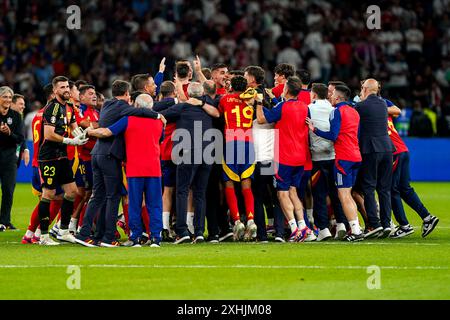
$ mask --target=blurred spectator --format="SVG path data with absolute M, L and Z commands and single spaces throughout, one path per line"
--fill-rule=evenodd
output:
M 413 110 L 411 118 L 410 125 L 409 135 L 416 137 L 433 137 L 433 130 L 432 123 L 430 119 L 424 112 L 420 101 L 415 99 L 413 106 Z

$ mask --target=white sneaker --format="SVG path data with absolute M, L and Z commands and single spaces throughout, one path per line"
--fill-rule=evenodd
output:
M 343 240 L 347 233 L 347 231 L 344 223 L 337 223 L 336 227 L 336 231 L 335 238 L 337 240 Z
M 63 241 L 71 243 L 76 243 L 76 238 L 70 233 L 68 229 L 60 229 L 59 231 L 59 235 L 57 236 L 57 240 Z
M 249 220 L 246 227 L 244 235 L 244 240 L 246 241 L 250 241 L 255 238 L 256 238 L 257 227 L 254 221 L 255 220 Z
M 43 234 L 45 235 L 41 235 L 40 238 L 39 245 L 50 246 L 54 246 L 59 245 L 61 244 L 51 239 L 48 234 Z
M 233 228 L 233 240 L 235 241 L 239 241 L 243 236 L 245 231 L 245 227 L 243 223 L 241 221 L 237 220 Z
M 331 238 L 332 236 L 329 229 L 328 228 L 324 228 L 326 229 L 319 230 L 319 235 L 318 233 L 317 241 L 325 241 Z
M 277 242 L 281 243 L 285 243 L 286 242 L 284 238 L 279 236 L 278 236 L 276 237 L 275 237 L 274 241 Z
M 316 241 L 317 238 L 312 231 L 313 230 L 309 230 L 305 239 L 304 242 L 309 242 Z

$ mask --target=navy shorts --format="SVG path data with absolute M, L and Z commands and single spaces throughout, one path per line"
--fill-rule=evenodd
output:
M 280 164 L 278 164 L 278 170 L 275 176 L 275 188 L 280 191 L 288 191 L 292 187 L 300 188 L 301 184 L 302 177 L 304 172 L 304 166 L 291 166 Z
M 335 160 L 334 173 L 335 181 L 337 188 L 350 188 L 354 186 L 356 181 L 359 169 L 361 165 L 361 162 L 356 162 L 341 160 Z
M 162 160 L 161 163 L 162 176 L 163 184 L 164 187 L 175 187 L 176 183 L 176 165 L 170 160 Z
M 92 190 L 93 182 L 93 174 L 91 161 L 87 161 L 81 160 L 80 159 L 78 169 L 75 176 L 75 180 L 77 187 L 79 187 L 84 188 L 88 190 Z
M 239 141 L 231 141 L 226 143 L 224 150 L 224 158 L 222 163 L 223 171 L 223 181 L 231 181 L 239 182 L 244 179 L 252 178 L 255 170 L 255 156 L 254 147 L 253 143 L 246 141 Z

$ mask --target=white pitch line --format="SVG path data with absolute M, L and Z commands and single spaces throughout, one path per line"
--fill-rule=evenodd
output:
M 221 265 L 223 266 L 215 265 L 133 265 L 101 264 L 97 265 L 75 265 L 81 268 L 138 268 L 142 269 L 146 268 L 151 269 L 231 269 L 229 268 L 236 269 L 366 269 L 370 266 L 328 266 L 306 265 L 294 265 L 290 266 L 270 265 Z M 447 270 L 450 268 L 446 266 L 378 266 L 382 269 L 403 270 Z M 0 269 L 16 269 L 39 268 L 66 268 L 73 265 L 0 265 Z

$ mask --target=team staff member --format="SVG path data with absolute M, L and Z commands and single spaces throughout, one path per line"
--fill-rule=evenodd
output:
M 22 144 L 24 140 L 23 129 L 23 123 L 21 115 L 17 112 L 11 109 L 12 98 L 14 94 L 12 89 L 6 86 L 0 87 L 0 180 L 2 191 L 2 196 L 0 214 L 0 225 L 4 225 L 0 230 L 7 229 L 16 229 L 11 222 L 11 211 L 16 181 L 17 167 L 17 156 L 16 154 L 17 146 Z
M 14 94 L 12 100 L 11 109 L 19 113 L 23 119 L 25 107 L 25 97 L 22 95 L 18 94 Z M 30 159 L 30 155 L 25 138 L 24 140 L 20 146 L 18 157 L 17 166 L 19 167 L 22 159 L 24 161 L 25 166 L 28 166 Z M 25 130 L 24 132 L 24 137 L 25 135 Z
M 55 98 L 45 107 L 42 120 L 43 139 L 39 151 L 38 159 L 42 185 L 42 197 L 39 204 L 39 213 L 41 232 L 40 245 L 53 245 L 58 244 L 49 238 L 48 232 L 50 213 L 50 202 L 55 199 L 56 188 L 60 185 L 63 189 L 65 194 L 61 208 L 61 214 L 60 229 L 57 238 L 59 240 L 75 243 L 75 239 L 69 232 L 68 228 L 73 209 L 73 204 L 77 191 L 76 185 L 70 163 L 67 157 L 67 145 L 71 145 L 75 146 L 85 144 L 87 140 L 82 130 L 77 126 L 73 110 L 67 103 L 70 97 L 68 78 L 61 76 L 53 78 L 52 82 Z M 68 138 L 70 129 L 74 138 Z
M 279 130 L 279 140 L 274 143 L 278 143 L 279 153 L 279 159 L 275 159 L 278 164 L 278 170 L 275 176 L 278 195 L 282 209 L 288 222 L 291 232 L 289 241 L 294 242 L 310 241 L 315 240 L 315 237 L 310 229 L 306 225 L 303 213 L 303 207 L 297 193 L 297 189 L 300 185 L 301 179 L 306 161 L 306 152 L 309 148 L 308 135 L 308 128 L 305 123 L 308 113 L 308 107 L 303 102 L 296 100 L 301 88 L 301 82 L 299 78 L 295 77 L 290 77 L 286 83 L 283 93 L 286 101 L 282 102 L 272 109 L 263 109 L 262 101 L 258 98 L 257 113 L 257 119 L 259 124 L 268 123 L 276 123 L 274 128 Z
M 76 242 L 86 246 L 90 246 L 100 240 L 99 245 L 106 247 L 116 247 L 120 245 L 115 239 L 115 235 L 118 211 L 121 196 L 122 182 L 122 161 L 125 157 L 125 148 L 123 134 L 118 136 L 98 139 L 91 153 L 92 157 L 93 175 L 93 194 L 89 201 L 83 221 L 82 227 L 76 238 Z M 127 81 L 117 80 L 112 83 L 112 93 L 114 98 L 105 103 L 100 113 L 99 126 L 105 128 L 110 126 L 116 122 L 122 117 L 127 116 L 134 116 L 152 118 L 157 118 L 165 123 L 165 118 L 153 111 L 145 108 L 134 108 L 129 105 L 130 101 L 130 92 L 131 86 Z M 94 217 L 101 211 L 96 230 L 96 240 L 91 238 L 91 234 Z
M 198 98 L 203 96 L 204 90 L 201 84 L 197 82 L 193 82 L 189 84 L 187 92 L 190 98 L 185 103 L 179 103 L 161 113 L 171 121 L 176 120 L 176 130 L 173 137 L 174 141 L 182 141 L 174 144 L 174 151 L 177 157 L 171 159 L 177 164 L 176 185 L 176 237 L 174 244 L 184 243 L 190 241 L 186 220 L 188 195 L 190 186 L 192 188 L 195 211 L 194 216 L 194 243 L 204 242 L 205 207 L 206 205 L 205 195 L 211 168 L 211 164 L 206 163 L 203 157 L 203 151 L 207 147 L 208 143 L 204 141 L 200 142 L 193 139 L 200 133 L 194 133 L 194 128 L 200 128 L 202 138 L 207 129 L 212 129 L 212 119 L 210 114 L 215 117 L 219 117 L 220 113 L 215 107 L 201 102 Z M 182 132 L 189 132 L 189 138 L 182 136 Z M 181 155 L 175 151 L 181 152 Z
M 368 238 L 377 236 L 383 238 L 389 236 L 391 229 L 390 225 L 391 219 L 391 194 L 392 176 L 393 156 L 392 154 L 395 149 L 388 135 L 388 112 L 386 103 L 382 98 L 378 96 L 379 86 L 378 82 L 374 79 L 366 79 L 362 85 L 361 90 L 361 102 L 356 104 L 356 109 L 360 116 L 360 136 L 359 143 L 362 156 L 361 173 L 361 186 L 364 197 L 364 204 L 367 215 L 369 224 L 365 236 Z M 380 205 L 380 213 L 378 218 L 375 196 L 375 189 L 377 192 Z
M 359 115 L 348 102 L 351 93 L 349 88 L 345 86 L 336 86 L 331 99 L 335 109 L 330 115 L 330 131 L 323 131 L 315 127 L 310 119 L 306 119 L 311 131 L 318 136 L 334 142 L 335 154 L 335 165 L 334 170 L 335 182 L 338 189 L 338 195 L 345 215 L 351 227 L 351 233 L 342 239 L 350 242 L 363 240 L 364 236 L 360 227 L 357 214 L 357 206 L 351 195 L 351 190 L 355 182 L 362 158 L 359 149 L 358 139 L 359 125 L 360 120 Z
M 162 220 L 161 166 L 160 165 L 160 145 L 163 135 L 163 125 L 161 121 L 155 119 L 132 117 L 124 117 L 108 128 L 102 128 L 92 131 L 88 130 L 89 136 L 105 138 L 124 132 L 127 160 L 127 172 L 129 204 L 129 226 L 131 231 L 129 240 L 122 245 L 127 246 L 140 247 L 143 232 L 141 218 L 141 214 L 143 195 L 145 195 L 145 205 L 148 212 L 151 237 L 151 247 L 159 247 L 161 242 Z M 149 94 L 141 94 L 136 99 L 135 104 L 136 108 L 147 108 L 151 109 L 153 105 L 153 100 Z

